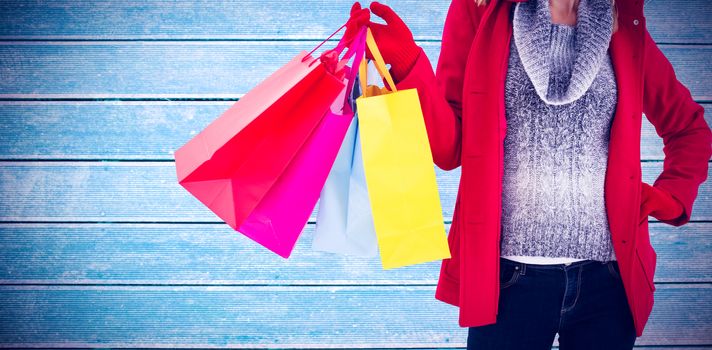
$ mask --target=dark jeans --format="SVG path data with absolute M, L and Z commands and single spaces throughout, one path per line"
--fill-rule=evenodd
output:
M 570 264 L 544 265 L 526 264 L 500 258 L 500 294 L 497 320 L 495 324 L 468 328 L 467 349 L 530 349 L 551 349 L 556 334 L 559 333 L 559 346 L 561 350 L 582 349 L 632 349 L 636 339 L 633 321 L 626 298 L 617 262 L 613 261 L 607 263 L 591 260 L 578 261 Z

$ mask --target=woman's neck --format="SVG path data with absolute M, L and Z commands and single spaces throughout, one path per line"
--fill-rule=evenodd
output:
M 549 6 L 551 14 L 551 19 L 552 23 L 570 25 L 576 25 L 577 19 L 577 11 L 579 0 L 545 0 L 549 2 Z

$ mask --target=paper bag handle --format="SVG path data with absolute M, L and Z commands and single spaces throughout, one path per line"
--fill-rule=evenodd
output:
M 303 62 L 310 58 L 313 53 L 318 49 L 325 43 L 335 35 L 342 29 L 347 26 L 348 22 L 347 22 L 340 27 L 314 48 L 302 58 L 301 62 Z M 340 44 L 342 43 L 343 39 L 339 42 L 339 46 L 341 46 Z M 319 58 L 315 58 L 314 61 L 315 61 Z
M 390 73 L 387 68 L 370 29 L 369 27 L 366 34 L 366 43 L 374 58 L 374 64 L 381 77 L 385 79 L 389 88 L 393 93 L 398 91 Z M 359 74 L 361 77 L 359 80 L 362 93 L 365 97 L 369 97 L 367 86 L 367 73 L 366 60 L 362 60 L 359 66 Z

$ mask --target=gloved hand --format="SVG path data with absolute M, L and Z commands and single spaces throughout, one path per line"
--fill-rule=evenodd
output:
M 419 56 L 421 50 L 416 44 L 412 34 L 408 27 L 402 20 L 390 7 L 373 1 L 370 6 L 371 11 L 376 15 L 382 18 L 386 23 L 385 25 L 372 22 L 368 24 L 370 28 L 385 62 L 391 65 L 391 73 L 395 81 L 399 81 L 405 77 L 414 65 Z M 373 59 L 372 54 L 368 50 L 366 58 Z
M 659 220 L 672 220 L 682 215 L 684 209 L 681 203 L 676 200 L 672 195 L 665 190 L 655 187 L 643 182 L 642 185 L 642 194 L 643 201 L 641 204 L 641 217 L 639 218 L 639 222 L 646 220 L 648 215 L 652 216 Z
M 346 31 L 344 37 L 346 42 L 353 40 L 356 35 L 358 35 L 359 30 L 364 26 L 368 25 L 370 21 L 370 11 L 366 8 L 362 9 L 360 4 L 357 0 L 352 6 L 350 13 L 350 17 L 347 23 L 346 27 Z
M 354 3 L 350 12 L 350 17 L 346 24 L 346 30 L 343 36 L 343 41 L 347 43 L 351 42 L 359 33 L 360 29 L 367 25 L 370 20 L 370 13 L 369 9 L 362 9 L 358 1 Z M 327 71 L 337 76 L 342 73 L 342 67 L 338 64 L 340 59 L 338 54 L 335 49 L 330 49 L 323 52 L 320 57 L 321 62 L 323 63 Z

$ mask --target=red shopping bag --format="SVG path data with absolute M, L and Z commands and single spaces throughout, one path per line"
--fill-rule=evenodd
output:
M 247 218 L 238 228 L 239 232 L 261 244 L 275 253 L 285 258 L 289 257 L 315 206 L 354 116 L 349 99 L 358 69 L 359 64 L 365 53 L 366 28 L 363 28 L 354 46 L 340 62 L 336 60 L 332 61 L 334 69 L 343 68 L 351 56 L 355 55 L 353 66 L 345 79 L 348 83 L 301 148 L 278 179 Z M 330 52 L 333 59 L 335 52 Z
M 235 230 L 246 220 L 267 194 L 318 125 L 337 97 L 345 88 L 343 73 L 336 75 L 327 70 L 319 58 L 312 58 L 310 53 L 302 52 L 250 91 L 197 135 L 175 152 L 177 178 L 181 185 Z M 336 49 L 346 46 L 341 44 Z

